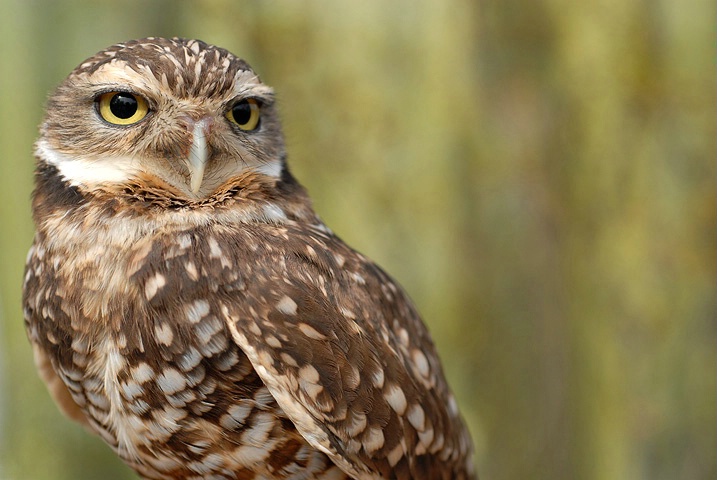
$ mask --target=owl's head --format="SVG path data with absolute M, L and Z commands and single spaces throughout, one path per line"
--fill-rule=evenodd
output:
M 88 190 L 142 180 L 172 190 L 173 195 L 190 199 L 199 199 L 209 196 L 227 180 L 250 171 L 273 177 L 280 177 L 285 166 L 285 151 L 278 118 L 273 106 L 273 90 L 263 84 L 247 63 L 225 50 L 196 40 L 149 38 L 115 45 L 98 53 L 81 64 L 68 76 L 49 99 L 36 150 L 38 157 L 57 168 L 64 179 L 78 188 Z

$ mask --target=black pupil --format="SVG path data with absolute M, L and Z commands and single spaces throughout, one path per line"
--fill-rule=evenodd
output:
M 138 107 L 138 103 L 136 99 L 133 95 L 126 93 L 118 93 L 111 98 L 109 106 L 112 114 L 121 119 L 127 119 L 132 117 L 137 111 Z
M 233 106 L 232 110 L 232 114 L 235 120 L 239 125 L 243 125 L 248 123 L 251 117 L 251 107 L 247 101 L 243 100 Z

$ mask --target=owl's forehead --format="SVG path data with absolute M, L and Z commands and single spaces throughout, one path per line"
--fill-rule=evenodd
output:
M 180 98 L 200 96 L 208 97 L 240 94 L 243 90 L 260 89 L 270 93 L 270 88 L 264 85 L 246 62 L 224 49 L 197 40 L 148 38 L 114 45 L 89 58 L 75 69 L 69 77 L 100 84 L 127 83 L 148 88 L 159 88 Z

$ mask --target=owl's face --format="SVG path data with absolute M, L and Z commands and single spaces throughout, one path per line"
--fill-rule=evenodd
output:
M 151 39 L 118 44 L 90 58 L 77 67 L 59 87 L 49 102 L 36 147 L 37 154 L 55 166 L 69 183 L 86 191 L 101 188 L 110 188 L 140 181 L 168 191 L 174 196 L 190 199 L 206 198 L 228 180 L 249 171 L 279 178 L 284 166 L 284 147 L 279 123 L 273 105 L 273 90 L 262 82 L 245 62 L 223 49 L 192 40 Z

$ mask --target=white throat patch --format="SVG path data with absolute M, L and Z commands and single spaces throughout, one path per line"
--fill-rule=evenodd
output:
M 62 177 L 73 186 L 95 187 L 104 184 L 116 184 L 126 182 L 148 170 L 141 166 L 142 158 L 123 156 L 108 156 L 75 158 L 55 151 L 46 140 L 42 139 L 36 143 L 35 152 L 37 156 L 57 168 Z M 278 160 L 247 167 L 259 173 L 277 178 L 281 176 L 282 166 Z M 198 146 L 193 145 L 192 153 L 204 167 L 206 147 L 202 138 Z M 236 174 L 236 165 L 227 164 L 226 167 L 214 173 L 214 178 Z M 186 179 L 179 176 L 175 178 L 163 178 L 176 186 L 184 185 L 184 188 L 191 188 L 186 183 Z M 199 175 L 192 176 L 193 184 L 196 176 L 199 180 L 196 185 L 190 185 L 195 194 L 199 189 L 204 172 Z
M 57 168 L 64 179 L 74 186 L 95 186 L 100 184 L 124 182 L 141 172 L 137 160 L 130 157 L 114 157 L 104 156 L 100 158 L 75 158 L 67 156 L 56 151 L 50 146 L 46 140 L 42 139 L 37 142 L 35 151 L 36 155 Z

